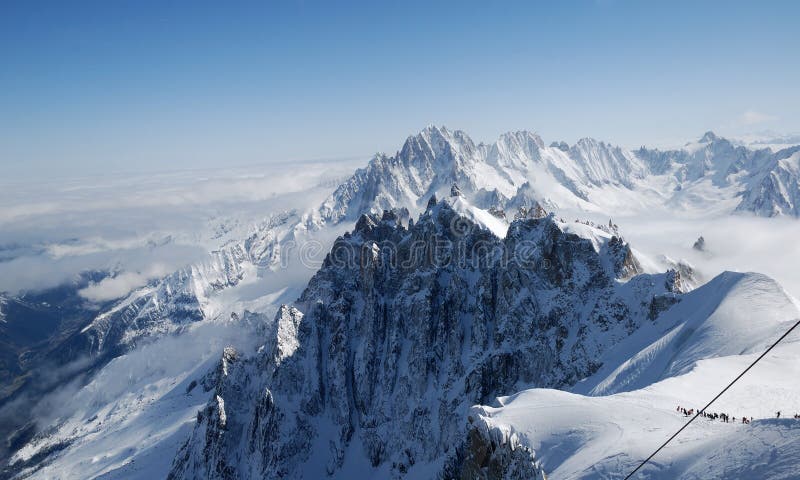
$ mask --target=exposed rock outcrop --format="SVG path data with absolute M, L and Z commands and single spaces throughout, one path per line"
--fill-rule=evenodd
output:
M 654 296 L 669 295 L 667 277 L 641 275 L 624 284 L 620 280 L 636 271 L 635 259 L 620 238 L 602 245 L 599 252 L 591 241 L 566 231 L 551 217 L 515 221 L 502 241 L 458 214 L 444 202 L 432 203 L 418 221 L 406 228 L 393 214 L 361 217 L 353 233 L 341 236 L 295 306 L 282 306 L 263 346 L 256 355 L 226 359 L 212 398 L 174 464 L 171 478 L 311 478 L 347 476 L 350 468 L 382 470 L 394 477 L 418 478 L 457 456 L 456 447 L 466 445 L 466 415 L 469 407 L 530 386 L 565 387 L 597 371 L 600 354 L 647 320 Z M 530 455 L 499 442 L 491 456 L 472 461 L 487 479 L 499 471 L 522 471 Z M 483 448 L 480 437 L 470 439 L 473 453 Z

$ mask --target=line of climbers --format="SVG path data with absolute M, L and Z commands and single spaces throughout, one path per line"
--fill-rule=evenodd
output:
M 737 420 L 737 418 L 731 415 L 724 413 L 710 413 L 705 411 L 701 413 L 701 417 L 707 418 L 711 420 L 720 420 L 725 423 L 735 423 Z M 696 409 L 686 409 L 680 406 L 678 406 L 676 411 L 681 413 L 686 416 L 691 416 L 695 415 Z M 747 418 L 742 416 L 741 420 L 742 424 L 749 424 L 753 419 L 753 417 Z
M 702 417 L 712 420 L 720 420 L 725 423 L 736 423 L 738 419 L 734 416 L 723 413 L 710 413 L 705 411 L 701 413 Z M 676 411 L 686 416 L 691 416 L 695 415 L 696 411 L 695 409 L 688 409 L 678 406 Z M 741 417 L 741 424 L 749 424 L 753 419 L 753 417 L 748 418 L 746 417 Z M 776 414 L 776 418 L 781 418 L 781 413 L 779 410 Z M 795 419 L 800 419 L 800 414 L 796 414 L 792 417 Z

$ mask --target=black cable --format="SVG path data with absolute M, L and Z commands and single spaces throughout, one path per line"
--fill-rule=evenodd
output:
M 647 463 L 660 451 L 697 418 L 721 396 L 776 346 L 796 328 L 800 325 L 800 320 L 799 320 L 774 343 L 731 382 L 704 407 L 700 410 L 684 425 L 655 451 L 640 464 L 629 474 L 623 480 L 628 480 L 640 469 Z

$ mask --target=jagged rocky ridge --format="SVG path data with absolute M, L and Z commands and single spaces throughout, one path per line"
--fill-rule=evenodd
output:
M 587 201 L 587 188 L 612 183 L 629 185 L 632 179 L 644 176 L 646 169 L 633 153 L 593 139 L 583 139 L 566 151 L 553 147 L 546 147 L 538 135 L 525 131 L 511 132 L 503 135 L 493 144 L 476 144 L 465 132 L 430 126 L 417 135 L 409 137 L 395 156 L 377 154 L 365 168 L 359 170 L 330 196 L 319 209 L 320 218 L 327 221 L 354 220 L 364 212 L 376 213 L 399 206 L 420 209 L 432 194 L 445 195 L 454 183 L 480 208 L 501 207 L 522 201 L 530 207 L 532 199 L 555 207 L 555 201 L 544 192 L 535 192 L 536 198 L 529 198 L 531 182 L 559 185 L 560 193 Z
M 800 217 L 800 165 L 800 147 L 793 147 L 781 151 L 772 159 L 768 168 L 758 176 L 753 179 L 753 186 L 744 193 L 742 201 L 737 209 L 741 211 L 750 211 L 762 216 L 770 217 L 784 215 Z
M 453 459 L 466 459 L 466 414 L 469 407 L 532 386 L 564 388 L 597 371 L 599 355 L 679 299 L 680 275 L 674 271 L 658 275 L 644 275 L 626 243 L 615 236 L 596 247 L 591 241 L 566 231 L 552 216 L 515 221 L 502 241 L 458 214 L 445 202 L 432 201 L 417 222 L 402 223 L 394 212 L 360 218 L 353 233 L 338 238 L 324 264 L 294 306 L 281 307 L 262 347 L 253 355 L 227 350 L 216 376 L 211 400 L 198 417 L 194 431 L 175 459 L 170 478 L 296 478 L 347 477 L 349 472 L 371 468 L 393 477 L 425 478 L 469 467 L 454 464 Z M 500 457 L 518 459 L 520 452 Z M 526 454 L 530 465 L 536 453 Z
M 609 212 L 615 205 L 616 192 L 602 193 L 609 186 L 637 193 L 640 200 L 657 193 L 661 204 L 695 202 L 692 197 L 684 201 L 681 192 L 696 189 L 701 192 L 715 191 L 717 198 L 731 199 L 739 204 L 734 210 L 765 216 L 787 215 L 800 217 L 800 171 L 796 154 L 800 147 L 792 147 L 776 152 L 767 149 L 753 150 L 707 132 L 699 141 L 674 150 L 642 148 L 632 151 L 589 138 L 582 139 L 570 147 L 563 143 L 546 146 L 538 135 L 525 131 L 505 133 L 493 144 L 474 143 L 466 133 L 430 126 L 418 134 L 410 137 L 394 156 L 379 154 L 338 188 L 319 209 L 318 216 L 323 221 L 354 220 L 364 212 L 377 213 L 403 205 L 414 211 L 421 211 L 427 198 L 433 194 L 444 195 L 455 182 L 470 202 L 481 208 L 514 208 L 521 203 L 530 206 L 537 202 L 550 209 L 578 206 L 583 209 Z M 699 209 L 710 205 L 694 205 Z

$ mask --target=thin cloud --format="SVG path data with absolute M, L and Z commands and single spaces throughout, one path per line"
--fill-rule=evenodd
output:
M 775 116 L 753 110 L 747 110 L 740 115 L 737 119 L 737 123 L 741 125 L 749 126 L 761 124 L 777 120 L 777 117 Z
M 207 252 L 199 246 L 169 244 L 151 248 L 143 247 L 124 249 L 115 249 L 78 255 L 55 258 L 47 254 L 35 254 L 22 256 L 0 263 L 0 292 L 16 294 L 26 291 L 38 291 L 74 281 L 80 273 L 88 271 L 112 271 L 117 272 L 114 277 L 91 285 L 80 292 L 83 297 L 92 301 L 101 301 L 121 297 L 133 289 L 144 285 L 150 280 L 167 274 L 184 266 L 206 258 Z
M 300 172 L 285 165 L 254 166 L 250 168 L 189 171 L 129 177 L 113 176 L 71 180 L 60 184 L 19 183 L 0 185 L 0 291 L 12 294 L 42 290 L 75 281 L 82 272 L 91 271 L 113 272 L 113 276 L 87 286 L 79 292 L 84 299 L 97 302 L 120 298 L 131 291 L 184 266 L 207 259 L 209 251 L 219 248 L 228 237 L 243 238 L 249 234 L 249 226 L 256 224 L 272 213 L 293 209 L 303 210 L 318 204 L 335 188 L 336 178 L 353 170 L 347 165 L 330 165 L 311 162 Z
M 113 277 L 109 277 L 97 282 L 93 282 L 88 286 L 78 291 L 79 295 L 88 300 L 95 302 L 99 302 L 117 299 L 126 295 L 135 289 L 146 285 L 150 280 L 162 277 L 170 273 L 174 267 L 170 267 L 163 264 L 153 264 L 145 272 L 124 272 Z

